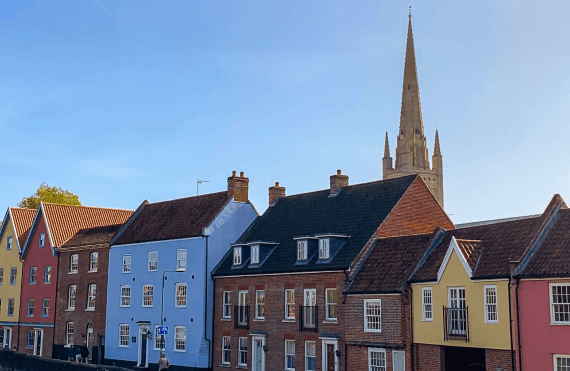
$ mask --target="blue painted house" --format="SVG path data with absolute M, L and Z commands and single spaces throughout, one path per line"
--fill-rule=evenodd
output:
M 248 227 L 258 215 L 254 207 L 248 200 L 248 179 L 241 173 L 238 177 L 235 172 L 228 179 L 228 191 L 154 203 L 143 202 L 132 217 L 112 239 L 109 257 L 105 351 L 106 362 L 120 366 L 156 367 L 161 352 L 165 353 L 171 365 L 179 369 L 206 369 L 212 366 L 212 337 L 213 283 L 210 273 L 227 251 L 229 247 Z M 167 335 L 160 335 L 160 326 L 169 328 Z

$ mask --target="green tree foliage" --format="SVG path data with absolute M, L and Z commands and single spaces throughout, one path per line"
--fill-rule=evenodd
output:
M 32 209 L 38 208 L 41 202 L 47 202 L 56 204 L 60 204 L 76 206 L 81 206 L 78 196 L 66 190 L 56 187 L 51 187 L 44 182 L 40 185 L 35 194 L 28 197 L 24 197 L 17 207 Z

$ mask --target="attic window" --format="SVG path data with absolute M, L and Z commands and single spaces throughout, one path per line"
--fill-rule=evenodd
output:
M 260 246 L 258 245 L 252 245 L 251 248 L 251 264 L 258 264 L 259 262 L 259 256 Z
M 40 233 L 39 236 L 39 247 L 43 247 L 44 246 L 45 238 L 45 233 Z
M 297 260 L 303 261 L 308 259 L 308 244 L 306 240 L 299 240 L 301 241 L 297 241 L 297 250 L 298 254 L 297 256 Z
M 236 265 L 240 265 L 242 262 L 242 248 L 240 247 L 234 247 L 234 253 L 233 264 Z
M 13 239 L 11 236 L 7 238 L 7 250 L 11 250 L 12 248 L 12 243 Z
M 330 257 L 329 240 L 330 239 L 320 239 L 319 242 L 319 259 L 327 259 Z

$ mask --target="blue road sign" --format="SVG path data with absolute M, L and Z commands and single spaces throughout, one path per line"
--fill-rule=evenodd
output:
M 168 326 L 158 326 L 157 329 L 157 335 L 167 335 L 168 333 Z

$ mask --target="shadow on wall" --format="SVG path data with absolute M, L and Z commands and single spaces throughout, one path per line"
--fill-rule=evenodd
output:
M 7 350 L 0 350 L 0 370 L 3 371 L 95 371 L 99 370 L 118 371 L 133 371 L 124 368 L 111 366 L 95 365 L 91 365 L 61 360 L 39 357 Z

